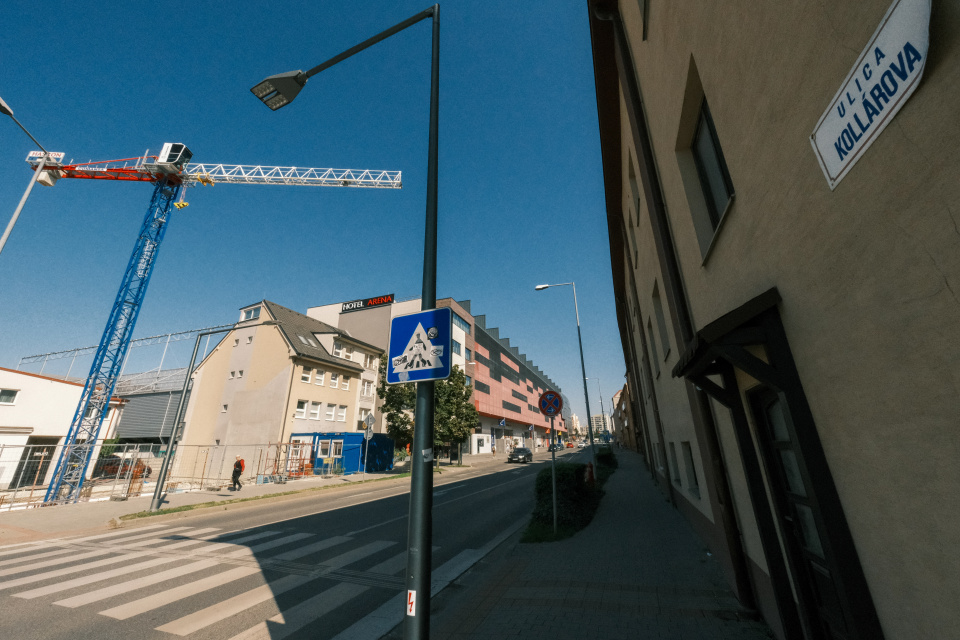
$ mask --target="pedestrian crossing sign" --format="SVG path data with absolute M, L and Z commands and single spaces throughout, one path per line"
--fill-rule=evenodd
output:
M 452 313 L 450 308 L 440 308 L 392 318 L 388 349 L 387 384 L 395 384 L 443 379 L 449 377 L 452 366 Z

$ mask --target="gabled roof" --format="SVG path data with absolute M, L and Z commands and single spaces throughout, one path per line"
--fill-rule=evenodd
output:
M 344 332 L 321 321 L 312 318 L 267 300 L 263 300 L 262 304 L 272 316 L 285 339 L 298 356 L 308 358 L 312 360 L 324 362 L 346 369 L 362 372 L 364 367 L 350 361 L 331 355 L 315 338 L 314 333 L 330 333 L 341 336 Z M 377 351 L 382 351 L 374 347 L 369 347 Z

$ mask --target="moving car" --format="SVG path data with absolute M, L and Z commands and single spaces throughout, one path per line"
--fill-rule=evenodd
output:
M 507 462 L 532 462 L 533 455 L 531 449 L 519 447 L 513 449 L 509 454 L 507 458 Z
M 565 446 L 567 447 L 565 448 L 574 448 L 574 444 L 571 442 L 567 442 Z

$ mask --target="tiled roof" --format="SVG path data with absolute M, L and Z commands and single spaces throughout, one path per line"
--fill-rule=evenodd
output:
M 265 300 L 262 303 L 277 323 L 278 327 L 290 345 L 299 356 L 318 361 L 326 362 L 339 367 L 360 372 L 364 370 L 359 364 L 331 355 L 315 338 L 314 333 L 331 333 L 344 336 L 344 332 L 321 321 L 314 319 L 272 302 Z

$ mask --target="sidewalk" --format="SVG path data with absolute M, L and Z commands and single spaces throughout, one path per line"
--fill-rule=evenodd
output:
M 156 517 L 122 520 L 121 516 L 149 510 L 155 486 L 152 482 L 146 482 L 140 496 L 121 501 L 110 500 L 0 512 L 0 545 L 14 544 L 44 539 L 81 535 L 121 527 L 130 527 L 157 522 Z M 296 492 L 300 495 L 323 495 L 312 492 L 300 493 L 312 489 L 350 484 L 396 476 L 409 468 L 400 468 L 393 472 L 383 473 L 354 474 L 346 476 L 321 477 L 317 476 L 290 481 L 284 484 L 273 483 L 258 485 L 245 479 L 242 490 L 235 492 L 226 487 L 219 491 L 209 490 L 167 494 L 161 508 L 166 509 L 211 502 L 224 503 L 234 500 Z M 462 471 L 481 468 L 505 460 L 502 456 L 495 458 L 488 456 L 465 456 L 463 466 L 442 464 L 442 475 L 435 476 L 435 482 Z M 289 496 L 280 496 L 272 499 L 290 499 L 299 497 L 294 494 Z M 203 513 L 202 509 L 188 513 Z M 251 503 L 234 503 L 238 506 Z
M 624 450 L 616 451 L 620 465 L 605 487 L 606 494 L 592 523 L 572 538 L 556 543 L 520 544 L 518 533 L 432 600 L 431 631 L 432 639 L 496 639 L 521 636 L 526 640 L 601 639 L 606 640 L 648 638 L 679 640 L 749 639 L 766 640 L 773 637 L 767 626 L 742 609 L 723 579 L 721 569 L 682 517 L 654 486 L 638 454 Z M 387 637 L 399 637 L 396 630 Z

